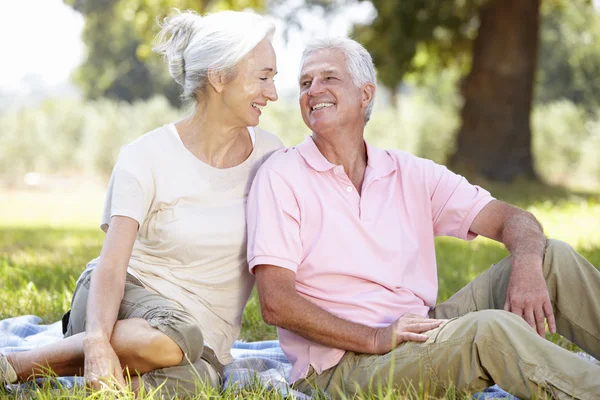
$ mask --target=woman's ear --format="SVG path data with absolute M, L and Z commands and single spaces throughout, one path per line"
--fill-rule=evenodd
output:
M 226 75 L 223 71 L 219 71 L 212 69 L 208 69 L 208 81 L 209 85 L 213 88 L 216 93 L 221 93 L 226 83 Z

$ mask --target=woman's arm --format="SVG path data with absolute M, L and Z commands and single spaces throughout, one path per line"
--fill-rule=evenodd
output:
M 124 385 L 120 362 L 110 344 L 110 340 L 124 292 L 126 273 L 139 225 L 133 218 L 119 216 L 113 216 L 111 220 L 100 256 L 98 264 L 93 272 L 86 311 L 86 332 L 84 342 L 85 364 L 85 381 L 96 389 L 100 389 L 100 381 L 115 379 L 117 383 Z

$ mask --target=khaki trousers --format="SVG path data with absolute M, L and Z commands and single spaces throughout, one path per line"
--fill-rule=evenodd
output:
M 411 388 L 420 397 L 443 396 L 450 387 L 467 392 L 477 392 L 495 384 L 521 399 L 536 398 L 548 394 L 558 399 L 600 399 L 600 366 L 570 352 L 542 338 L 520 317 L 502 310 L 512 267 L 509 257 L 490 268 L 446 301 L 430 312 L 432 318 L 451 319 L 437 328 L 426 333 L 430 337 L 425 343 L 406 342 L 384 355 L 371 355 L 347 352 L 338 365 L 318 375 L 311 366 L 308 376 L 294 384 L 294 388 L 308 393 L 314 388 L 324 391 L 334 398 L 380 387 L 396 387 Z M 566 243 L 550 239 L 546 247 L 543 268 L 556 320 L 558 332 L 596 358 L 600 360 L 600 272 Z

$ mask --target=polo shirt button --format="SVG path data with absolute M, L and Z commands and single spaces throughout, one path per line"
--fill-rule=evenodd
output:
M 336 166 L 334 169 L 334 173 L 339 175 L 339 173 L 340 175 L 342 171 L 342 167 L 340 166 Z
M 351 186 L 347 186 L 346 189 L 347 192 L 352 192 L 352 190 L 353 190 Z

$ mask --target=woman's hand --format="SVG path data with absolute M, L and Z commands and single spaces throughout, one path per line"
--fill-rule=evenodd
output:
M 128 217 L 114 216 L 111 220 L 98 264 L 92 274 L 87 304 L 86 335 L 83 341 L 83 347 L 85 358 L 84 369 L 84 378 L 87 385 L 96 390 L 104 388 L 112 388 L 116 385 L 120 389 L 125 388 L 122 368 L 119 360 L 110 343 L 110 336 L 117 320 L 119 307 L 123 298 L 128 264 L 138 229 L 138 222 Z
M 121 365 L 119 359 L 109 341 L 104 338 L 90 338 L 86 337 L 83 342 L 84 353 L 85 357 L 84 372 L 84 380 L 87 386 L 95 390 L 100 390 L 104 388 L 112 388 L 116 385 L 118 390 L 124 390 L 126 386 Z

